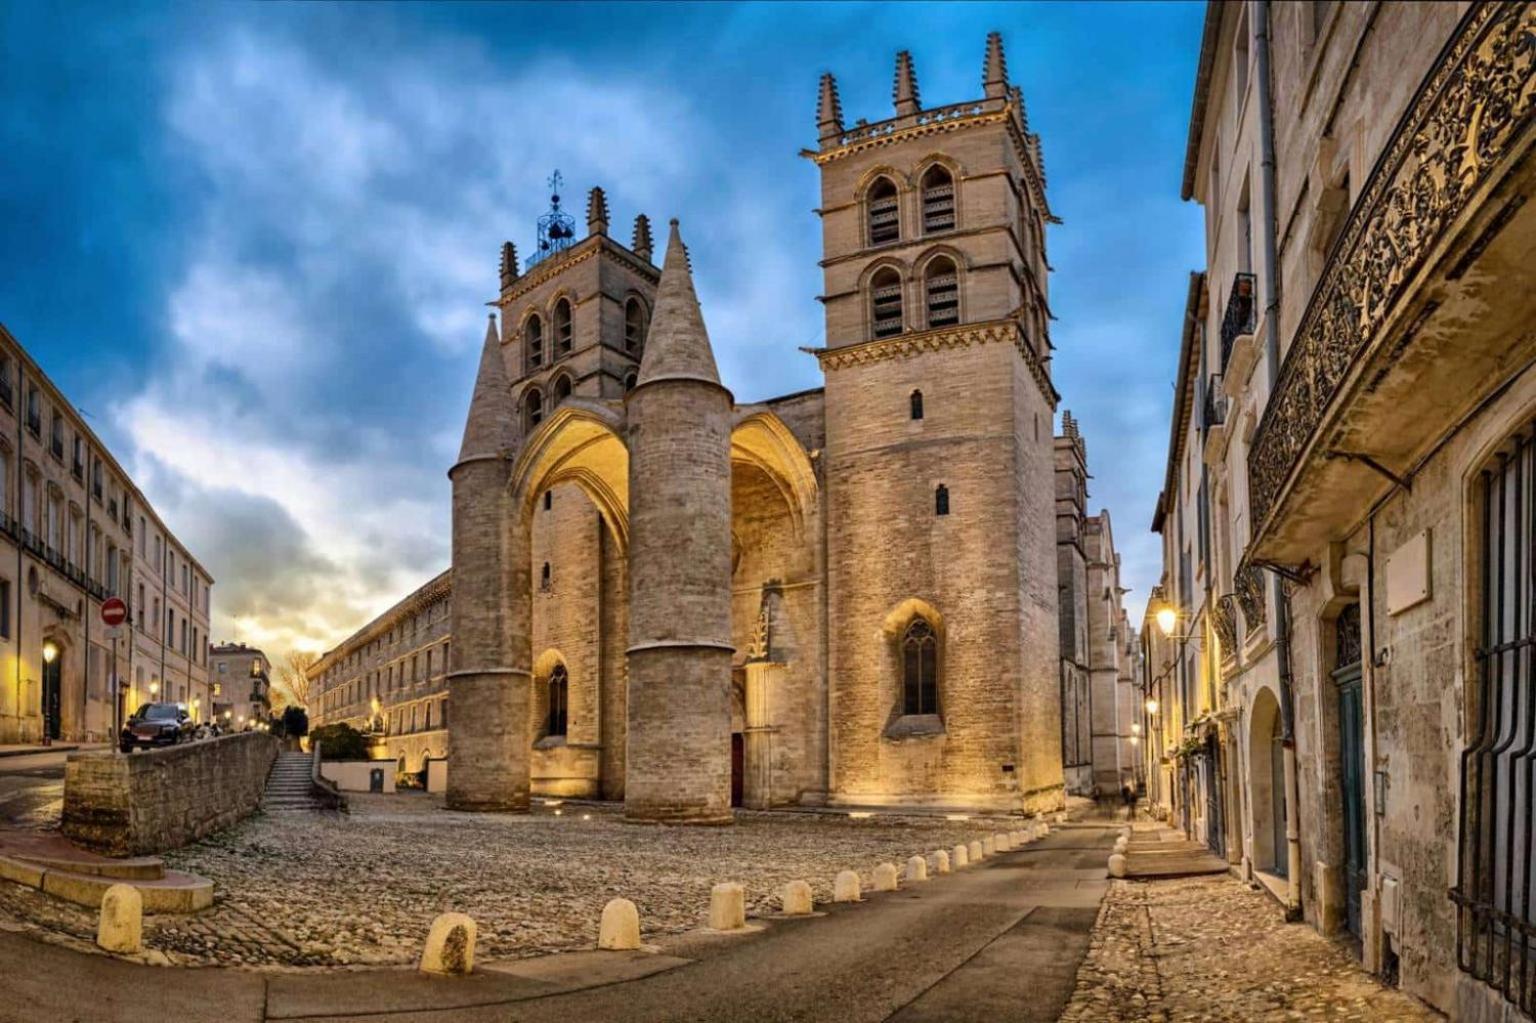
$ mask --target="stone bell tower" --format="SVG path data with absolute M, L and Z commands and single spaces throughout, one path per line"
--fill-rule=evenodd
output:
M 690 823 L 731 822 L 731 486 L 730 439 L 733 399 L 721 384 L 691 277 L 687 254 L 673 219 L 657 295 L 656 310 L 636 384 L 627 400 L 630 509 L 628 695 L 628 730 L 625 812 L 630 819 Z
M 1056 807 L 1062 801 L 1051 429 L 1057 396 L 1051 382 L 1045 227 L 1050 222 L 1038 136 L 1030 133 L 1021 91 L 1008 82 L 1001 38 L 994 32 L 986 43 L 978 100 L 924 108 L 911 54 L 897 54 L 891 118 L 846 127 L 834 78 L 820 80 L 817 148 L 803 153 L 820 168 L 826 347 L 817 352 L 825 373 L 828 603 L 838 610 L 829 627 L 831 802 L 844 805 L 934 804 L 1032 810 Z

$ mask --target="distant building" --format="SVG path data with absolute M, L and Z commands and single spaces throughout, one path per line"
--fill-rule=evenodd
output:
M 184 702 L 201 721 L 212 714 L 206 655 L 213 579 L 166 528 L 126 473 L 69 402 L 9 331 L 0 325 L 0 743 L 109 739 L 120 721 L 140 703 L 155 699 Z M 115 595 L 129 606 L 129 618 L 114 646 L 100 618 L 101 602 Z
M 1121 601 L 1126 591 L 1120 586 L 1120 556 L 1115 549 L 1108 511 L 1087 515 L 1087 449 L 1077 423 L 1069 411 L 1062 412 L 1062 433 L 1054 438 L 1063 766 L 1067 791 L 1079 795 L 1116 793 L 1139 776 L 1137 666 L 1140 655 L 1136 631 L 1131 628 Z
M 210 681 L 215 719 L 226 726 L 239 729 L 269 718 L 271 711 L 270 688 L 270 662 L 261 650 L 238 643 L 226 643 L 213 646 L 210 650 Z

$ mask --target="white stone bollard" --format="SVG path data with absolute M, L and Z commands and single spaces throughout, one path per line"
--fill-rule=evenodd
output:
M 834 883 L 834 902 L 861 902 L 860 881 L 858 874 L 851 870 L 843 870 L 837 874 Z
M 936 875 L 943 875 L 951 872 L 951 862 L 949 852 L 943 849 L 934 851 L 930 856 L 932 873 Z
M 781 912 L 786 915 L 805 915 L 812 913 L 813 903 L 812 889 L 805 880 L 797 880 L 786 883 L 781 890 L 780 897 Z
M 711 929 L 722 931 L 736 930 L 745 926 L 745 899 L 744 888 L 740 883 L 719 883 L 712 888 L 709 915 L 709 925 Z
M 1116 878 L 1124 878 L 1126 875 L 1127 860 L 1125 854 L 1115 853 L 1109 857 L 1108 864 L 1109 876 Z
M 126 884 L 113 884 L 106 890 L 101 903 L 97 937 L 97 945 L 108 952 L 131 954 L 140 952 L 142 947 L 142 898 L 138 889 Z
M 907 861 L 905 873 L 905 880 L 910 883 L 928 880 L 927 862 L 924 857 L 919 855 L 914 855 Z
M 999 852 L 1009 851 L 1011 848 L 1011 841 L 1009 837 L 1006 833 L 999 833 L 994 836 L 995 849 Z
M 890 863 L 882 863 L 876 867 L 873 873 L 873 882 L 872 886 L 875 891 L 893 891 L 898 889 L 898 878 L 896 866 Z
M 984 857 L 990 857 L 996 854 L 996 848 L 994 836 L 986 836 L 981 841 L 982 850 Z
M 982 861 L 985 857 L 984 847 L 982 842 L 978 840 L 973 840 L 967 845 L 970 862 L 974 864 Z
M 968 847 L 964 844 L 958 844 L 952 848 L 951 859 L 952 868 L 956 870 L 966 867 L 969 863 L 969 858 Z
M 433 922 L 418 966 L 422 972 L 441 975 L 467 975 L 472 973 L 477 929 L 474 920 L 465 914 L 449 912 L 439 915 Z
M 598 947 L 604 950 L 634 950 L 641 948 L 638 911 L 636 905 L 628 899 L 614 898 L 606 904 L 601 914 Z
M 1114 852 L 1119 853 L 1126 853 L 1128 846 L 1128 841 L 1125 835 L 1121 835 L 1116 840 L 1114 844 Z

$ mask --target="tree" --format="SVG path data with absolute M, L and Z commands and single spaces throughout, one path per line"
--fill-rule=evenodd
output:
M 284 735 L 293 738 L 299 738 L 305 736 L 309 730 L 309 723 L 307 714 L 304 708 L 296 705 L 290 705 L 284 709 L 281 718 L 281 728 Z
M 276 677 L 274 688 L 278 689 L 284 698 L 282 703 L 308 709 L 310 693 L 310 682 L 307 672 L 318 659 L 318 655 L 310 651 L 298 650 L 290 650 L 276 669 Z
M 329 760 L 369 760 L 369 743 L 366 737 L 351 726 L 345 723 L 337 723 L 318 727 L 310 734 L 311 748 L 317 743 L 321 746 L 321 758 Z

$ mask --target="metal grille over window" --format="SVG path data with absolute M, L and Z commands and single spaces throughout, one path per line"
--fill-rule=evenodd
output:
M 898 275 L 892 270 L 885 270 L 876 274 L 872 282 L 872 303 L 873 337 L 882 338 L 900 334 L 903 329 L 902 284 Z
M 932 628 L 926 620 L 920 618 L 912 620 L 903 637 L 904 714 L 938 714 L 936 673 L 937 659 L 937 641 Z
M 925 281 L 926 312 L 928 326 L 933 328 L 953 325 L 959 322 L 958 277 L 953 263 L 946 259 L 937 259 L 929 264 Z
M 940 167 L 933 167 L 924 176 L 922 186 L 923 227 L 925 235 L 955 229 L 955 207 L 953 182 L 948 172 Z
M 1518 437 L 1483 471 L 1480 483 L 1482 506 L 1482 634 L 1469 719 L 1474 725 L 1460 764 L 1459 879 L 1451 895 L 1458 907 L 1458 961 L 1460 968 L 1499 990 L 1527 1013 L 1536 1007 L 1536 856 L 1532 856 L 1536 825 L 1533 802 L 1536 773 L 1536 617 L 1533 613 L 1533 540 L 1536 536 L 1536 439 L 1528 433 Z
M 896 188 L 888 179 L 881 178 L 871 186 L 867 198 L 869 241 L 871 245 L 882 245 L 897 241 L 900 237 L 899 206 Z

